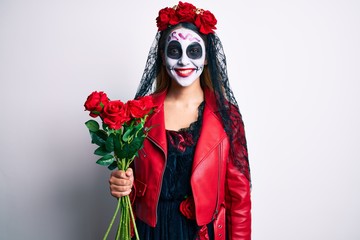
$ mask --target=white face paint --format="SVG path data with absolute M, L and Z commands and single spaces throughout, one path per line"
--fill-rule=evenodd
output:
M 191 30 L 184 28 L 178 28 L 171 32 L 169 36 L 165 45 L 165 57 L 166 67 L 167 71 L 171 78 L 175 80 L 178 84 L 184 87 L 189 86 L 195 81 L 199 78 L 203 70 L 205 62 L 205 45 L 203 39 L 195 32 Z

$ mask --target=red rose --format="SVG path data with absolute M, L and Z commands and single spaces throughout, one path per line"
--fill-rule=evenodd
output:
M 156 19 L 158 30 L 161 31 L 165 30 L 169 25 L 174 25 L 178 23 L 180 23 L 179 22 L 175 13 L 175 10 L 172 8 L 167 7 L 165 8 L 160 10 L 159 13 L 158 17 Z
M 194 220 L 195 218 L 195 205 L 194 200 L 192 196 L 191 196 L 187 198 L 180 203 L 180 211 L 186 218 Z
M 215 28 L 216 29 L 215 24 L 216 26 L 217 21 L 215 17 L 210 11 L 206 10 L 196 16 L 195 22 L 194 24 L 198 27 L 200 32 L 204 34 L 214 33 Z
M 109 101 L 108 97 L 107 96 L 104 92 L 100 92 L 94 91 L 88 96 L 86 101 L 84 104 L 85 110 L 90 111 L 90 114 L 88 114 L 92 117 L 97 117 L 102 112 L 104 105 L 106 105 Z
M 146 96 L 139 99 L 131 100 L 127 102 L 127 109 L 131 117 L 136 118 L 142 118 L 147 114 L 148 114 L 153 106 L 152 98 L 150 96 Z
M 122 124 L 129 120 L 130 118 L 128 114 L 127 113 L 126 105 L 122 102 L 120 100 L 117 100 L 113 101 L 109 101 L 107 105 L 106 104 L 101 115 L 105 124 L 107 124 L 109 128 L 114 129 L 116 130 L 121 128 Z
M 196 9 L 197 8 L 193 5 L 189 3 L 182 3 L 181 0 L 177 6 L 176 11 L 178 18 L 182 22 L 193 22 L 195 18 L 196 12 L 195 14 Z

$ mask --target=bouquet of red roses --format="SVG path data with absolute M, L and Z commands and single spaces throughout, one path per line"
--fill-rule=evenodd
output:
M 127 170 L 134 159 L 138 155 L 138 151 L 142 148 L 144 140 L 150 128 L 146 128 L 144 125 L 147 118 L 155 109 L 153 105 L 151 96 L 147 96 L 129 101 L 125 103 L 119 100 L 110 100 L 104 92 L 93 91 L 88 97 L 84 105 L 86 111 L 90 112 L 90 116 L 94 118 L 100 117 L 102 122 L 101 126 L 96 120 L 90 120 L 85 123 L 90 133 L 92 143 L 98 146 L 94 153 L 100 156 L 96 163 L 107 167 L 111 170 L 117 168 L 120 170 Z M 103 239 L 107 239 L 109 233 L 111 229 L 119 210 L 120 210 L 120 222 L 117 230 L 116 239 L 126 240 L 131 239 L 131 220 L 133 225 L 136 239 L 139 239 L 129 196 L 125 196 L 118 199 L 118 204 L 109 226 Z

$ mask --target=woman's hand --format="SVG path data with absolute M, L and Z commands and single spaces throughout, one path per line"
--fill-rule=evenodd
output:
M 110 178 L 109 182 L 110 186 L 110 191 L 112 196 L 118 198 L 125 196 L 130 194 L 133 184 L 134 178 L 133 174 L 133 170 L 129 167 L 126 171 L 126 172 L 122 170 L 116 170 L 112 172 Z

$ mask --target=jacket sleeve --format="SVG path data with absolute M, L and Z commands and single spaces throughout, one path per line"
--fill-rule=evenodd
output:
M 237 121 L 233 121 L 233 130 L 231 142 L 231 148 L 229 160 L 227 164 L 226 175 L 225 197 L 227 229 L 229 240 L 251 240 L 251 199 L 250 176 L 249 164 L 248 159 L 246 142 L 244 129 L 244 125 L 240 116 L 238 116 Z
M 229 240 L 251 240 L 251 206 L 250 187 L 249 180 L 237 169 L 233 165 L 233 163 L 229 162 L 227 172 L 227 177 L 226 184 L 227 182 L 225 199 L 226 203 L 226 214 Z

